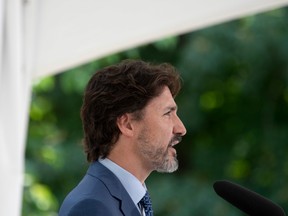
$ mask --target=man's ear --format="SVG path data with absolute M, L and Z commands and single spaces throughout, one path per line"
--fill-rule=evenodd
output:
M 129 136 L 133 136 L 134 131 L 133 130 L 132 123 L 131 125 L 132 118 L 131 114 L 126 113 L 121 116 L 117 118 L 117 124 L 119 129 L 123 135 Z

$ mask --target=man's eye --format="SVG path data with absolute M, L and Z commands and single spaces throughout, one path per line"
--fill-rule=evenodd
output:
M 165 115 L 170 115 L 171 113 L 171 111 L 169 111 L 164 114 Z

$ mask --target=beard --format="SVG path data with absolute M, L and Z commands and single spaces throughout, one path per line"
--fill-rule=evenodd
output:
M 158 172 L 165 173 L 171 173 L 177 170 L 179 166 L 178 159 L 177 160 L 177 155 L 173 156 L 169 156 L 168 153 L 168 149 L 165 154 L 164 158 L 160 164 L 157 164 L 157 166 L 155 166 L 155 170 Z
M 179 165 L 178 164 L 177 155 L 173 152 L 172 156 L 169 152 L 169 148 L 172 148 L 172 143 L 176 141 L 177 140 L 181 141 L 181 136 L 178 135 L 174 136 L 166 146 L 160 146 L 160 147 L 153 143 L 149 137 L 147 130 L 143 130 L 141 134 L 140 134 L 138 138 L 139 148 L 142 155 L 146 160 L 152 167 L 152 170 L 156 170 L 158 172 L 167 173 L 171 173 L 177 170 Z

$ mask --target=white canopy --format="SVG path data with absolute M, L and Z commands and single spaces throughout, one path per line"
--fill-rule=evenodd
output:
M 0 200 L 1 206 L 0 215 L 19 216 L 21 211 L 25 142 L 32 81 L 35 78 L 52 74 L 107 55 L 147 43 L 169 36 L 181 34 L 222 22 L 288 5 L 288 0 L 203 0 L 199 1 L 193 0 L 148 0 L 144 1 L 130 0 L 107 0 L 103 1 L 83 0 L 0 0 L 0 99 L 1 103 L 0 110 L 0 171 L 1 175 L 0 194 Z

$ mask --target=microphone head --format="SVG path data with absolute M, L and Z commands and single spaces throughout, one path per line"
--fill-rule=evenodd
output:
M 284 210 L 278 205 L 274 203 L 270 200 L 248 189 L 234 183 L 224 180 L 216 181 L 213 186 L 214 189 L 217 194 L 224 199 L 242 211 L 250 216 L 285 216 Z

